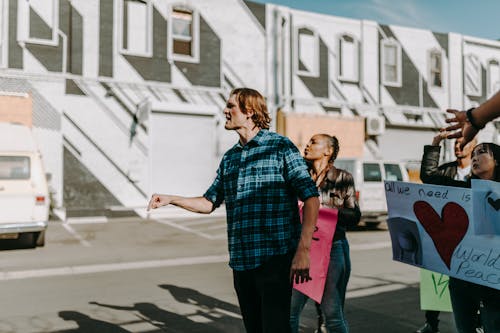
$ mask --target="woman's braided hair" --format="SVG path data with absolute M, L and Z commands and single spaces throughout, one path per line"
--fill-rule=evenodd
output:
M 331 157 L 330 155 L 329 163 L 333 164 L 333 163 L 336 159 L 338 155 L 340 147 L 339 146 L 339 142 L 336 136 L 332 135 L 324 134 L 322 134 L 320 135 L 327 139 L 330 148 L 331 147 L 333 150 Z

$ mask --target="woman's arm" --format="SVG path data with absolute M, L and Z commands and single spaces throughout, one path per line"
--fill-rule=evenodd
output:
M 339 223 L 345 226 L 350 227 L 356 226 L 359 222 L 361 217 L 361 212 L 359 207 L 357 203 L 356 203 L 354 208 L 340 208 L 338 211 L 338 223 Z
M 448 138 L 452 138 L 465 137 L 461 144 L 462 147 L 473 139 L 480 129 L 481 129 L 490 121 L 495 119 L 500 116 L 500 91 L 485 102 L 470 112 L 470 117 L 472 117 L 473 123 L 470 122 L 467 116 L 467 112 L 453 109 L 448 109 L 447 112 L 453 114 L 453 117 L 445 121 L 452 124 L 445 128 L 446 131 L 456 131 L 448 136 Z

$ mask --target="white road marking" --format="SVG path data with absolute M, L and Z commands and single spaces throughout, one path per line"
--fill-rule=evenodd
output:
M 184 226 L 191 226 L 207 224 L 212 224 L 216 221 L 210 220 L 196 220 L 194 221 L 180 222 L 178 222 Z M 225 225 L 226 225 L 225 221 L 224 224 Z
M 385 241 L 383 242 L 375 242 L 371 243 L 361 244 L 350 245 L 350 250 L 358 251 L 361 250 L 372 250 L 376 249 L 391 248 L 393 244 L 389 241 Z
M 35 278 L 59 276 L 77 275 L 84 274 L 107 272 L 138 269 L 181 266 L 212 263 L 220 263 L 229 261 L 229 256 L 227 255 L 216 255 L 200 257 L 194 257 L 158 260 L 145 261 L 122 263 L 116 263 L 89 265 L 73 266 L 60 267 L 43 269 L 6 272 L 0 272 L 0 281 L 7 280 L 14 280 L 30 278 Z
M 370 287 L 359 290 L 349 291 L 349 289 L 346 293 L 346 297 L 347 299 L 360 297 L 364 297 L 382 293 L 385 292 L 393 291 L 403 289 L 408 287 L 407 285 L 401 284 L 388 284 L 390 285 L 386 285 Z
M 241 319 L 242 319 L 242 316 L 239 314 L 219 308 L 215 308 L 216 311 L 223 314 L 234 318 Z
M 224 223 L 225 224 L 218 224 L 203 228 L 202 230 L 205 231 L 209 230 L 213 230 L 226 229 L 227 227 L 228 226 Z
M 108 218 L 103 216 L 95 216 L 93 217 L 87 217 L 71 218 L 67 218 L 65 222 L 65 223 L 70 224 L 93 224 L 108 223 Z
M 187 232 L 192 233 L 193 233 L 199 236 L 210 240 L 221 239 L 221 235 L 212 235 L 184 226 L 184 225 L 169 221 L 170 220 L 160 219 L 162 220 L 157 219 L 159 220 L 153 220 L 159 223 L 167 225 Z
M 76 239 L 80 242 L 80 244 L 86 247 L 91 247 L 91 244 L 80 236 L 68 223 L 62 223 L 63 227 Z
M 92 265 L 70 266 L 32 270 L 14 271 L 8 271 L 0 272 L 0 281 L 16 280 L 34 278 L 40 278 L 60 276 L 72 276 L 76 275 L 97 273 L 130 270 L 153 268 L 183 266 L 214 263 L 227 263 L 230 257 L 227 255 L 217 255 L 198 257 L 177 258 L 173 259 L 157 260 L 121 263 L 98 264 Z M 346 298 L 352 298 L 363 297 L 406 288 L 407 285 L 399 283 L 369 287 L 358 290 L 347 291 Z M 217 307 L 217 312 L 237 318 L 241 316 Z

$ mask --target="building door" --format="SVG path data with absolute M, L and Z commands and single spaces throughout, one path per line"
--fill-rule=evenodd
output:
M 216 156 L 216 118 L 214 113 L 159 111 L 153 110 L 150 119 L 150 128 L 151 148 L 150 152 L 151 188 L 151 193 L 165 193 L 189 196 L 201 196 L 208 188 L 213 181 L 218 163 Z

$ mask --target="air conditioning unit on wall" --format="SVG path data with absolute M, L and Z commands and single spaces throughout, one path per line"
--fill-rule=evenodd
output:
M 365 120 L 366 122 L 366 134 L 370 136 L 375 136 L 383 134 L 385 131 L 385 119 L 383 116 L 377 115 L 368 115 Z

